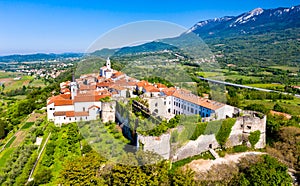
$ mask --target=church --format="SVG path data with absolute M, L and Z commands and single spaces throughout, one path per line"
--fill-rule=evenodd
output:
M 101 67 L 100 70 L 100 77 L 105 77 L 107 79 L 111 78 L 115 72 L 116 71 L 111 68 L 111 63 L 109 57 L 108 57 L 106 62 L 106 66 Z

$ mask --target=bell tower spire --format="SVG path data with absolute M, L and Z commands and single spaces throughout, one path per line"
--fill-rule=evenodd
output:
M 110 58 L 108 57 L 106 63 L 107 70 L 108 68 L 110 71 L 111 67 Z

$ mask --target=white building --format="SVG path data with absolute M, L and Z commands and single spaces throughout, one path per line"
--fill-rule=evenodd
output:
M 104 77 L 108 79 L 111 78 L 115 71 L 111 68 L 111 65 L 109 57 L 108 59 L 107 57 L 106 66 L 100 68 L 100 77 Z

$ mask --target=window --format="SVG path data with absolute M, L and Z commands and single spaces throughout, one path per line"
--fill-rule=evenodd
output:
M 192 109 L 191 107 L 191 113 L 195 112 L 194 111 L 193 107 Z
M 166 105 L 166 101 L 164 101 L 164 105 Z
M 187 107 L 187 111 L 189 111 L 189 107 Z
M 64 121 L 66 118 L 67 117 L 64 117 Z
M 159 106 L 158 105 L 158 103 L 155 103 L 155 107 Z
M 71 118 L 69 118 L 69 121 L 71 121 Z
M 85 107 L 83 107 L 83 111 L 85 111 Z

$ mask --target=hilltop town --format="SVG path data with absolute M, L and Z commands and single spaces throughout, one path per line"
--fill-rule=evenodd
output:
M 110 99 L 139 97 L 146 101 L 150 114 L 154 116 L 163 118 L 168 120 L 172 118 L 176 115 L 198 115 L 207 121 L 212 120 L 217 120 L 229 118 L 238 112 L 238 109 L 226 104 L 200 97 L 195 95 L 190 91 L 174 87 L 168 87 L 160 83 L 150 83 L 144 80 L 141 81 L 137 79 L 130 77 L 123 73 L 112 69 L 109 57 L 106 62 L 106 66 L 100 68 L 99 74 L 95 74 L 81 75 L 80 78 L 75 80 L 64 82 L 60 84 L 60 95 L 50 97 L 47 102 L 47 112 L 48 120 L 53 121 L 57 125 L 65 124 L 71 122 L 97 120 L 102 110 L 102 99 L 109 97 Z M 103 115 L 102 120 L 107 123 L 106 116 L 102 114 Z
M 73 81 L 62 82 L 60 85 L 60 95 L 50 97 L 47 101 L 47 117 L 49 121 L 53 121 L 56 126 L 61 126 L 68 123 L 84 121 L 93 121 L 101 119 L 102 123 L 113 122 L 117 122 L 123 129 L 123 135 L 130 139 L 138 148 L 139 143 L 143 144 L 144 150 L 148 150 L 156 153 L 167 159 L 172 159 L 176 161 L 182 159 L 199 154 L 206 151 L 219 148 L 221 144 L 218 140 L 215 133 L 209 133 L 196 138 L 172 153 L 171 154 L 172 145 L 170 145 L 171 135 L 168 133 L 164 134 L 158 139 L 152 136 L 138 135 L 133 136 L 131 131 L 135 131 L 129 123 L 129 120 L 135 120 L 125 117 L 131 117 L 127 114 L 119 113 L 123 110 L 115 107 L 121 105 L 115 103 L 121 100 L 127 102 L 132 98 L 139 98 L 138 101 L 135 100 L 132 105 L 135 110 L 141 111 L 148 116 L 168 121 L 177 115 L 192 116 L 199 116 L 203 122 L 226 120 L 228 118 L 235 118 L 232 121 L 232 131 L 227 134 L 228 140 L 224 142 L 225 147 L 231 147 L 245 143 L 249 146 L 253 145 L 248 140 L 249 135 L 255 131 L 259 131 L 259 138 L 254 147 L 261 148 L 265 148 L 265 137 L 266 117 L 259 117 L 253 112 L 247 112 L 232 106 L 195 95 L 191 91 L 175 87 L 169 87 L 160 83 L 151 83 L 144 80 L 140 80 L 130 77 L 122 72 L 112 69 L 109 57 L 106 62 L 106 66 L 101 67 L 98 74 L 92 74 L 82 75 L 76 80 L 73 75 Z

